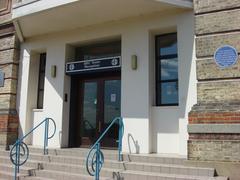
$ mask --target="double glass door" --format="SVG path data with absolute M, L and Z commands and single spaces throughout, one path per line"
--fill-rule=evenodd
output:
M 106 78 L 90 79 L 85 79 L 81 80 L 80 84 L 81 86 L 80 90 L 81 96 L 81 104 L 80 109 L 81 123 L 80 127 L 81 127 L 80 133 L 81 141 L 81 146 L 88 146 L 92 145 L 105 129 L 109 126 L 111 122 L 115 117 L 120 116 L 121 110 L 120 108 L 121 104 L 121 81 L 119 77 Z M 119 125 L 115 124 L 106 135 L 102 141 L 101 146 L 106 147 L 116 147 L 117 143 L 116 141 L 118 137 L 118 126 Z

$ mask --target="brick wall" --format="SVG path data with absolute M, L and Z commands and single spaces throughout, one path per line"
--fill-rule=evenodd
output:
M 230 45 L 236 48 L 240 53 L 240 5 L 239 0 L 194 0 L 195 26 L 196 41 L 197 71 L 198 86 L 197 87 L 197 97 L 198 103 L 194 106 L 189 114 L 189 128 L 192 125 L 207 125 L 206 131 L 196 132 L 189 131 L 188 152 L 188 158 L 191 160 L 216 161 L 223 161 L 240 162 L 240 130 L 233 133 L 230 133 L 231 129 L 226 130 L 222 129 L 221 132 L 217 132 L 214 125 L 223 125 L 223 127 L 230 124 L 235 126 L 240 124 L 240 61 L 230 68 L 220 69 L 216 64 L 213 57 L 216 49 L 223 45 Z
M 16 110 L 16 99 L 17 87 L 18 67 L 19 53 L 18 40 L 16 37 L 14 28 L 13 24 L 11 20 L 11 6 L 13 1 L 9 0 L 5 0 L 7 6 L 0 8 L 0 68 L 2 72 L 4 72 L 5 76 L 4 80 L 5 80 L 3 87 L 0 87 L 0 144 L 7 147 L 16 141 L 18 134 L 18 124 L 19 126 L 18 114 Z

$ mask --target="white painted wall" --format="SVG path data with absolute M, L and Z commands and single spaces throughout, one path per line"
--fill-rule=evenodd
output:
M 141 153 L 148 153 L 152 152 L 165 153 L 176 153 L 186 155 L 187 131 L 187 115 L 192 105 L 196 102 L 195 71 L 194 51 L 193 21 L 193 16 L 192 12 L 179 12 L 157 13 L 137 18 L 131 18 L 119 21 L 63 32 L 36 37 L 26 40 L 22 47 L 22 55 L 20 69 L 20 76 L 18 92 L 19 98 L 20 121 L 22 126 L 28 122 L 26 101 L 30 97 L 26 88 L 29 82 L 29 62 L 30 60 L 28 52 L 41 49 L 46 49 L 47 55 L 47 64 L 45 84 L 44 107 L 42 111 L 37 111 L 33 112 L 34 125 L 44 117 L 48 116 L 54 118 L 57 124 L 57 135 L 48 143 L 52 147 L 65 147 L 68 141 L 69 107 L 69 102 L 64 102 L 64 94 L 67 93 L 70 98 L 70 78 L 65 76 L 64 67 L 66 61 L 73 56 L 72 49 L 68 46 L 79 43 L 96 42 L 100 40 L 117 37 L 121 37 L 122 45 L 122 100 L 121 107 L 125 125 L 125 131 L 123 145 L 123 151 L 135 153 L 137 151 Z M 154 45 L 153 38 L 155 34 L 165 33 L 177 29 L 178 33 L 179 61 L 180 103 L 179 107 L 166 107 L 162 108 L 154 106 L 155 98 L 154 69 Z M 138 59 L 138 70 L 131 70 L 131 55 L 137 55 Z M 51 65 L 57 65 L 57 77 L 53 79 L 50 75 L 50 71 Z M 35 134 L 33 137 L 33 145 L 40 145 L 41 134 Z M 24 134 L 29 129 L 23 128 Z M 137 150 L 134 145 L 133 139 L 137 145 Z
M 182 155 L 187 156 L 187 143 L 188 135 L 187 131 L 188 117 L 188 113 L 193 105 L 196 104 L 196 70 L 195 57 L 194 34 L 194 22 L 193 15 L 190 13 L 180 15 L 176 23 L 176 27 L 178 36 L 178 52 L 179 74 L 179 106 L 172 107 L 172 106 L 161 107 L 157 107 L 153 105 L 151 109 L 152 117 L 152 124 L 153 152 L 162 153 L 173 153 Z M 154 32 L 155 35 L 158 32 Z

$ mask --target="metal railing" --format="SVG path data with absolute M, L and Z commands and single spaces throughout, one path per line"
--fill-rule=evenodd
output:
M 119 124 L 118 141 L 118 160 L 120 161 L 124 160 L 122 158 L 121 152 L 122 154 L 122 140 L 124 131 L 124 127 L 122 117 L 115 117 L 110 124 L 105 130 L 102 134 L 94 144 L 91 148 L 87 156 L 86 163 L 86 167 L 87 171 L 91 176 L 95 176 L 95 180 L 99 180 L 100 172 L 101 169 L 104 163 L 104 156 L 100 148 L 100 143 L 103 138 L 105 135 L 114 124 L 117 123 Z
M 22 141 L 35 130 L 40 126 L 45 123 L 44 142 L 44 155 L 48 154 L 48 149 L 47 151 L 48 144 L 48 140 L 52 138 L 55 135 L 56 131 L 56 125 L 55 121 L 51 118 L 45 118 L 45 119 L 30 131 L 25 135 L 17 140 L 10 150 L 10 159 L 12 163 L 13 163 L 15 167 L 14 172 L 14 180 L 17 180 L 17 176 L 19 172 L 19 167 L 26 163 L 28 159 L 29 155 L 29 149 L 27 145 Z M 53 122 L 54 127 L 53 135 L 49 136 L 49 121 Z

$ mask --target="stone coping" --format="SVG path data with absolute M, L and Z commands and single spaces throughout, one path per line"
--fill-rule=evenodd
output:
M 240 124 L 189 124 L 188 127 L 188 133 L 224 133 L 229 134 L 229 133 L 233 134 L 238 133 L 239 135 L 240 131 Z

